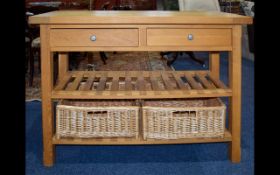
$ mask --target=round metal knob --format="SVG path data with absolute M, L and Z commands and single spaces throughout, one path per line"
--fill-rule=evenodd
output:
M 187 39 L 189 40 L 193 40 L 193 35 L 192 34 L 188 34 Z
M 97 39 L 95 35 L 92 35 L 90 38 L 91 41 L 96 41 L 96 39 Z

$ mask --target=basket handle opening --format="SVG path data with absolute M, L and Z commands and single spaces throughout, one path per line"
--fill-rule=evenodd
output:
M 196 115 L 196 111 L 176 111 L 171 113 L 175 116 L 182 115 L 184 115 L 189 114 L 187 115 L 193 116 L 194 115 L 195 116 Z
M 101 115 L 104 114 L 102 115 L 109 113 L 106 111 L 88 111 L 87 114 L 90 115 Z

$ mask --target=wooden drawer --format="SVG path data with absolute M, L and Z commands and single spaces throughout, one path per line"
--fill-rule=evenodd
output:
M 231 29 L 195 29 L 191 28 L 193 29 L 147 29 L 147 45 L 150 46 L 205 46 L 231 46 Z
M 51 46 L 86 46 L 138 46 L 138 29 L 52 29 L 50 33 L 50 40 Z

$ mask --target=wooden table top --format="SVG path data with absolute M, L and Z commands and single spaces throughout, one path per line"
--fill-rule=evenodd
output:
M 199 11 L 135 11 L 99 11 L 77 10 L 67 10 L 69 11 L 60 10 L 33 16 L 29 18 L 29 23 L 32 24 L 252 24 L 253 21 L 251 17 L 238 15 L 234 14 L 221 12 Z

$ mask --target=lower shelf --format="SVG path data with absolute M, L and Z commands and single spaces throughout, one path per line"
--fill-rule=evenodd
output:
M 209 97 L 215 97 L 232 96 L 232 91 L 221 81 L 212 76 L 209 71 L 74 71 L 66 74 L 57 84 L 52 92 L 52 98 L 55 99 L 149 99 L 172 98 L 186 98 Z
M 178 144 L 197 143 L 218 142 L 230 142 L 232 139 L 230 132 L 226 129 L 224 138 L 193 138 L 181 139 L 167 140 L 151 139 L 145 140 L 144 141 L 142 137 L 136 138 L 99 138 L 83 139 L 79 139 L 63 138 L 57 139 L 54 135 L 53 140 L 53 144 L 58 145 L 135 145 L 156 144 Z

